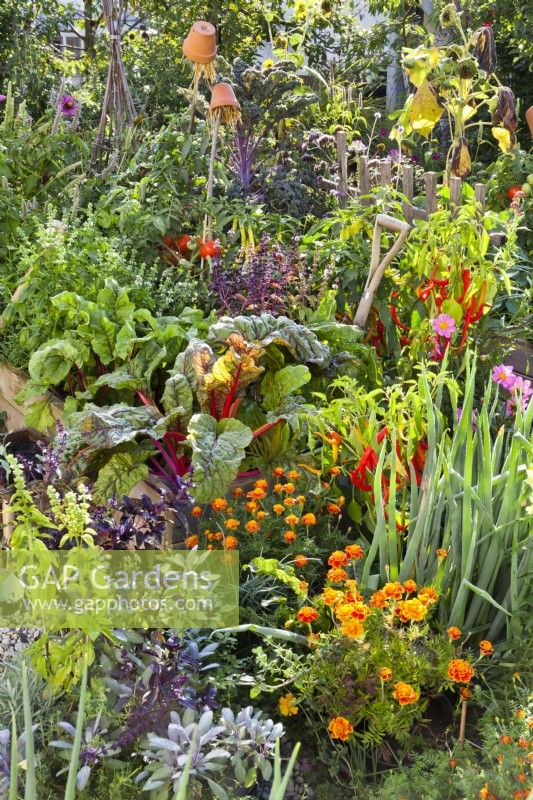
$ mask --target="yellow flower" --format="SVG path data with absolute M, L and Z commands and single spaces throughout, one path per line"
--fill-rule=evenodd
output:
M 268 488 L 268 483 L 266 479 L 259 479 L 254 482 L 254 487 L 259 489 L 263 489 L 264 490 Z
M 265 489 L 258 487 L 254 488 L 254 489 L 247 493 L 247 497 L 251 500 L 261 500 L 265 499 L 266 495 Z
M 288 494 L 290 494 L 294 493 L 295 489 L 295 487 L 293 483 L 289 482 L 282 486 L 282 491 L 284 491 Z
M 306 514 L 302 516 L 302 523 L 306 526 L 311 526 L 316 524 L 316 518 L 314 514 L 312 513 L 306 513 Z
M 268 70 L 273 68 L 275 62 L 271 59 L 267 59 L 263 62 L 262 66 L 264 70 Z
M 300 472 L 299 474 L 296 470 L 292 470 L 288 472 L 287 477 L 291 480 L 298 480 L 300 477 Z
M 232 550 L 236 549 L 238 545 L 238 541 L 237 537 L 233 536 L 229 536 L 225 537 L 223 544 L 224 549 L 228 550 Z
M 341 633 L 346 636 L 350 638 L 361 638 L 364 634 L 364 629 L 362 625 L 358 620 L 352 619 L 348 619 L 343 622 L 341 629 Z
M 276 467 L 273 471 L 273 475 L 276 477 L 283 477 L 285 474 L 285 472 L 283 468 L 281 467 Z
M 285 523 L 291 527 L 299 523 L 299 518 L 293 514 L 291 514 L 286 517 L 285 518 Z
M 274 504 L 273 509 L 274 513 L 279 516 L 279 515 L 284 513 L 285 512 L 285 508 L 283 505 L 279 504 Z
M 379 671 L 379 676 L 382 681 L 387 681 L 392 679 L 393 674 L 391 669 L 387 667 L 382 667 Z
M 258 522 L 254 520 L 250 520 L 245 524 L 245 528 L 247 532 L 252 533 L 256 533 L 260 530 L 260 526 Z
M 287 716 L 296 715 L 298 712 L 298 706 L 295 698 L 293 694 L 290 692 L 283 696 L 279 698 L 279 710 L 282 715 Z
M 248 511 L 252 512 L 257 511 L 259 507 L 257 502 L 254 500 L 250 500 L 252 501 L 247 502 L 245 507 Z
M 199 506 L 194 506 L 191 512 L 192 515 L 196 517 L 198 517 L 202 515 L 202 508 Z
M 268 515 L 268 512 L 262 511 L 258 511 L 256 515 L 257 520 L 261 520 L 265 519 Z
M 236 530 L 240 525 L 240 521 L 234 518 L 230 518 L 225 521 L 225 527 L 229 530 Z
M 296 499 L 291 497 L 286 497 L 283 502 L 286 507 L 292 507 L 298 504 Z

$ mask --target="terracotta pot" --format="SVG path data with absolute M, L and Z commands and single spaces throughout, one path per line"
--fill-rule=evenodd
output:
M 525 116 L 529 127 L 532 139 L 533 139 L 533 106 L 531 106 L 527 111 Z
M 218 108 L 225 107 L 232 107 L 240 109 L 240 105 L 234 93 L 232 86 L 227 83 L 219 83 L 212 87 L 212 90 L 210 106 L 210 110 L 213 111 Z
M 215 28 L 211 23 L 202 20 L 194 22 L 188 35 L 183 42 L 182 49 L 184 56 L 191 61 L 197 63 L 206 64 L 212 62 L 215 58 L 217 53 L 216 36 L 216 32 Z

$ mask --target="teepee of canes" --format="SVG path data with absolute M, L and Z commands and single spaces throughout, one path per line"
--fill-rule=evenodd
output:
M 191 103 L 191 112 L 189 124 L 189 132 L 193 132 L 196 109 L 198 98 L 200 79 L 204 78 L 210 87 L 215 81 L 216 75 L 215 59 L 217 54 L 216 29 L 212 24 L 204 20 L 197 20 L 192 26 L 182 45 L 183 56 L 192 64 L 193 74 L 191 88 L 192 92 Z
M 121 35 L 126 15 L 126 7 L 121 0 L 117 3 L 113 0 L 102 0 L 102 9 L 109 35 L 109 45 L 110 59 L 106 86 L 99 127 L 96 140 L 93 149 L 93 162 L 103 164 L 107 159 L 112 149 L 118 149 L 123 140 L 126 128 L 133 128 L 136 113 L 131 93 L 128 84 L 121 53 Z

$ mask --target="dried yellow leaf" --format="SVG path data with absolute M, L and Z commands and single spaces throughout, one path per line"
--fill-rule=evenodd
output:
M 422 135 L 427 137 L 441 117 L 443 113 L 443 108 L 439 103 L 436 95 L 428 81 L 424 81 L 418 89 L 413 98 L 409 112 L 409 120 L 413 129 Z

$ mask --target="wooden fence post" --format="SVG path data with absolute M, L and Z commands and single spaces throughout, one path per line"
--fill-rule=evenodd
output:
M 412 165 L 406 165 L 403 166 L 402 175 L 402 190 L 407 199 L 407 201 L 403 203 L 403 210 L 406 221 L 408 224 L 412 224 L 414 217 L 413 196 L 414 198 L 414 170 Z

